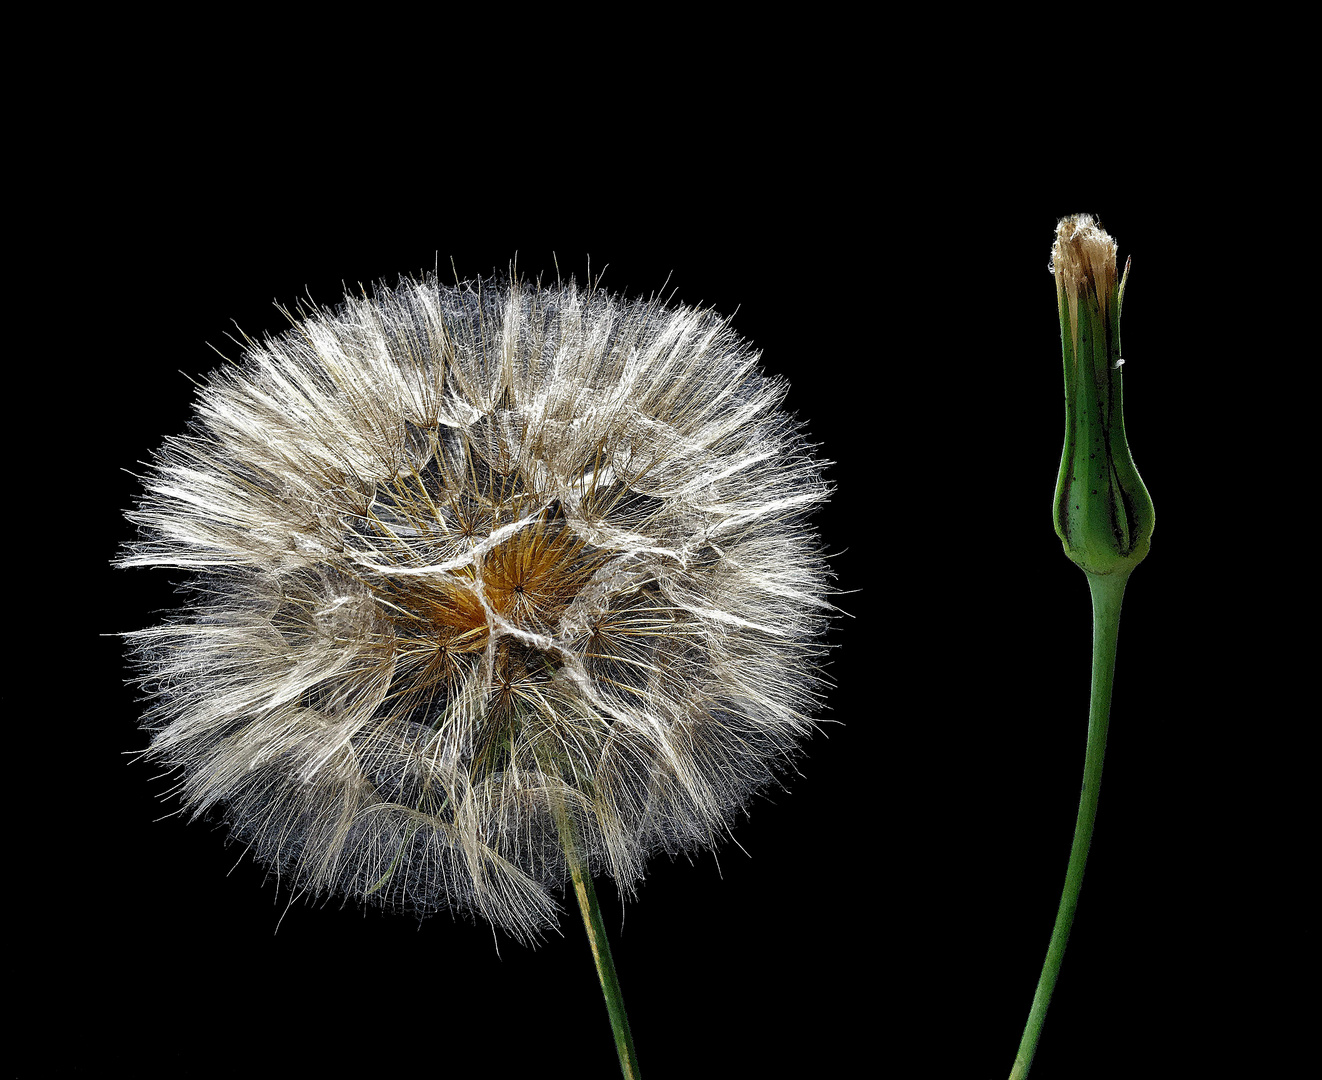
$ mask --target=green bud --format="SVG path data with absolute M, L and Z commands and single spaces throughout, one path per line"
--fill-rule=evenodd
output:
M 1055 528 L 1069 557 L 1090 575 L 1127 574 L 1147 555 L 1154 523 L 1152 502 L 1132 459 L 1126 439 L 1122 407 L 1122 360 L 1119 329 L 1121 305 L 1129 270 L 1127 261 L 1123 277 L 1117 282 L 1115 241 L 1086 214 L 1064 218 L 1058 225 L 1051 264 L 1056 280 L 1065 376 L 1066 434 L 1055 498 Z

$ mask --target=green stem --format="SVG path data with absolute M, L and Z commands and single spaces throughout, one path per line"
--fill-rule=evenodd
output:
M 640 1074 L 637 1057 L 609 942 L 591 876 L 584 864 L 572 827 L 567 821 L 559 822 L 562 845 L 568 861 L 576 895 L 599 978 L 613 1032 L 622 1073 L 625 1080 L 638 1080 Z
M 1092 685 L 1083 784 L 1064 887 L 1043 968 L 1009 1080 L 1023 1080 L 1028 1076 L 1072 927 L 1096 818 L 1109 721 L 1120 612 L 1129 570 L 1109 575 L 1087 574 L 1093 605 Z

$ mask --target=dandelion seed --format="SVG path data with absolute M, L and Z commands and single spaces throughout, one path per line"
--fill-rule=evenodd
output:
M 651 856 L 714 847 L 755 793 L 775 782 L 811 730 L 820 702 L 829 569 L 807 515 L 829 496 L 821 465 L 782 406 L 785 384 L 760 372 L 757 354 L 714 312 L 611 297 L 593 288 L 492 280 L 446 287 L 431 276 L 347 300 L 337 310 L 298 310 L 284 335 L 254 343 L 199 389 L 194 426 L 159 449 L 132 519 L 139 531 L 117 562 L 192 572 L 190 602 L 162 625 L 130 634 L 133 658 L 148 694 L 149 756 L 174 770 L 187 813 L 222 813 L 234 837 L 297 889 L 426 914 L 447 910 L 480 916 L 525 941 L 555 925 L 558 896 L 573 877 L 607 874 L 629 896 Z

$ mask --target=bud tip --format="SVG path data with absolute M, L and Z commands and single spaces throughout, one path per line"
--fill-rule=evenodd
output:
M 1088 213 L 1066 216 L 1058 222 L 1049 268 L 1056 277 L 1058 292 L 1068 304 L 1071 330 L 1077 342 L 1077 306 L 1080 296 L 1091 290 L 1097 297 L 1100 309 L 1105 316 L 1108 299 L 1115 289 L 1117 249 L 1116 241 Z

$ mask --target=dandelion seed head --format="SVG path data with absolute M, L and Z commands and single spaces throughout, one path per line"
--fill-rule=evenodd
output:
M 443 910 L 479 915 L 524 940 L 552 927 L 567 869 L 556 821 L 569 822 L 592 872 L 609 874 L 627 896 L 654 855 L 714 847 L 755 793 L 776 781 L 798 752 L 820 708 L 829 569 L 808 515 L 830 495 L 820 462 L 782 406 L 786 385 L 760 371 L 758 355 L 714 312 L 611 297 L 594 288 L 491 280 L 448 286 L 429 276 L 347 299 L 336 309 L 299 309 L 285 334 L 254 343 L 199 388 L 193 425 L 158 450 L 131 518 L 139 531 L 117 562 L 189 571 L 189 602 L 161 625 L 130 634 L 132 657 L 148 694 L 149 755 L 174 771 L 189 814 L 222 814 L 236 840 L 307 895 L 340 895 L 426 915 Z

